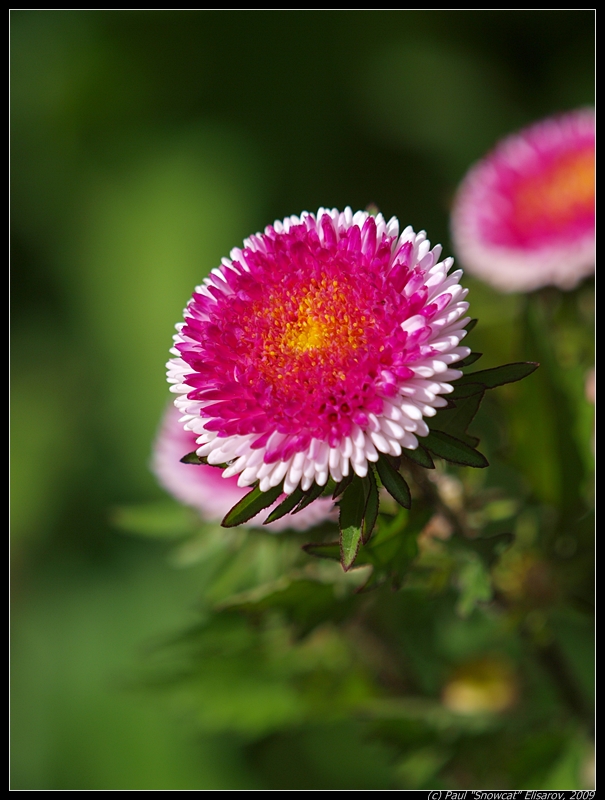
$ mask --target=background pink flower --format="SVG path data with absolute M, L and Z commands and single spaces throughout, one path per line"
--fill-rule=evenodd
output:
M 228 512 L 250 489 L 237 487 L 237 477 L 223 478 L 220 469 L 212 466 L 184 464 L 179 461 L 182 457 L 196 448 L 196 435 L 184 429 L 179 420 L 181 414 L 171 403 L 166 410 L 155 442 L 152 461 L 152 468 L 160 484 L 179 501 L 196 509 L 204 520 L 220 522 Z M 336 520 L 338 514 L 331 498 L 320 498 L 306 507 L 299 513 L 287 515 L 264 527 L 272 531 L 279 531 L 287 529 L 306 530 L 327 520 Z M 261 527 L 274 506 L 264 511 L 245 524 L 254 527 Z M 274 505 L 281 503 L 281 497 Z
M 457 255 L 467 271 L 502 291 L 530 291 L 549 284 L 569 290 L 595 269 L 594 243 L 595 235 L 594 200 L 595 127 L 593 110 L 583 109 L 537 123 L 503 140 L 488 156 L 473 167 L 462 183 L 455 201 L 452 216 L 452 234 Z

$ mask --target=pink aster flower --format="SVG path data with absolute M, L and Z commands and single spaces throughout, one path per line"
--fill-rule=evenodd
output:
M 212 466 L 184 464 L 179 459 L 196 448 L 196 434 L 184 428 L 179 421 L 180 414 L 173 405 L 168 405 L 153 450 L 152 468 L 162 486 L 178 500 L 184 504 L 196 509 L 204 520 L 220 522 L 231 508 L 245 496 L 248 490 L 238 487 L 235 476 L 224 481 L 220 469 Z M 337 520 L 333 501 L 329 498 L 320 498 L 296 514 L 285 516 L 265 526 L 273 532 L 287 529 L 304 530 L 311 528 L 327 520 Z M 245 524 L 251 527 L 260 527 L 272 509 L 270 507 Z M 279 497 L 275 505 L 283 499 Z
M 470 170 L 459 189 L 452 214 L 452 231 L 456 252 L 467 270 L 502 291 L 530 291 L 549 284 L 569 290 L 594 270 L 595 260 L 594 182 L 595 144 L 594 112 L 587 108 L 540 122 L 502 141 L 494 151 Z
M 467 325 L 465 291 L 459 284 L 461 270 L 448 274 L 454 259 L 439 260 L 441 246 L 431 247 L 425 232 L 415 233 L 410 226 L 400 234 L 398 221 L 347 208 L 343 211 L 320 209 L 316 215 L 307 212 L 278 221 L 237 248 L 195 290 L 177 330 L 167 373 L 184 428 L 196 435 L 197 453 L 211 464 L 227 463 L 223 477 L 237 476 L 240 488 L 258 482 L 262 493 L 283 483 L 283 493 L 324 485 L 330 476 L 337 482 L 352 471 L 362 478 L 368 473 L 368 463 L 377 461 L 380 453 L 400 456 L 402 448 L 414 449 L 429 430 L 424 418 L 433 416 L 453 387 L 448 383 L 462 374 L 450 366 L 470 353 L 468 348 L 459 346 Z

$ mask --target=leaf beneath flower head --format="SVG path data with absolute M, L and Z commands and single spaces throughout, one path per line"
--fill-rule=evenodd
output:
M 385 455 L 381 455 L 376 465 L 381 481 L 384 487 L 401 506 L 407 509 L 411 509 L 411 496 L 409 488 L 403 477 L 392 465 Z
M 343 495 L 340 504 L 339 524 L 340 532 L 340 551 L 342 568 L 346 571 L 354 564 L 362 539 L 362 527 L 366 502 L 363 486 L 359 477 L 355 477 Z
M 429 469 L 434 469 L 435 467 L 434 462 L 429 452 L 419 444 L 415 450 L 403 449 L 402 454 L 408 459 L 419 466 Z
M 479 395 L 483 396 L 486 390 L 486 386 L 478 382 L 472 382 L 461 384 L 454 383 L 454 391 L 448 395 L 447 399 L 449 408 L 455 407 L 457 400 L 470 397 L 475 395 Z
M 489 464 L 486 458 L 478 451 L 464 442 L 440 430 L 432 430 L 424 440 L 426 446 L 432 453 L 453 463 L 479 468 L 487 467 Z
M 332 499 L 336 500 L 346 489 L 352 481 L 355 476 L 355 472 L 350 472 L 347 476 L 342 479 L 335 487 L 332 495 Z
M 305 508 L 322 495 L 324 487 L 314 483 L 312 487 L 304 493 L 304 495 L 298 506 L 296 508 L 292 513 L 297 513 Z
M 365 545 L 369 540 L 375 527 L 379 509 L 379 498 L 378 489 L 374 472 L 370 465 L 367 476 L 363 480 L 363 484 L 365 500 L 365 506 L 362 530 L 362 543 Z
M 483 354 L 478 352 L 471 352 L 467 357 L 455 363 L 455 367 L 458 369 L 463 368 L 469 366 L 477 361 L 481 358 Z
M 188 464 L 200 465 L 204 463 L 197 454 L 197 451 L 192 451 L 181 458 L 180 461 L 181 463 Z
M 186 464 L 211 466 L 217 468 L 224 469 L 229 466 L 227 463 L 211 464 L 208 461 L 206 457 L 202 457 L 198 456 L 196 451 L 192 451 L 179 460 L 180 462 Z
M 292 511 L 295 507 L 303 498 L 305 494 L 299 486 L 277 506 L 269 515 L 263 523 L 265 525 L 269 524 L 281 518 Z
M 531 374 L 538 368 L 539 364 L 534 362 L 518 362 L 463 375 L 452 384 L 455 386 L 462 386 L 471 383 L 478 383 L 489 389 L 521 380 Z
M 248 521 L 257 515 L 261 511 L 273 504 L 283 491 L 282 484 L 270 489 L 266 492 L 261 492 L 258 486 L 254 488 L 239 501 L 227 514 L 224 518 L 221 524 L 224 527 L 233 527 Z
M 441 408 L 431 422 L 431 430 L 440 430 L 462 441 L 474 449 L 478 443 L 480 439 L 467 433 L 468 427 L 474 418 L 482 402 L 485 390 L 477 384 L 470 384 L 480 388 L 480 393 L 474 393 L 467 397 L 457 398 L 450 408 Z

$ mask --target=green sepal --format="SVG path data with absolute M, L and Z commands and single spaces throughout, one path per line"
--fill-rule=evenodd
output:
M 340 559 L 344 572 L 348 571 L 355 561 L 362 539 L 362 529 L 366 500 L 362 482 L 360 477 L 356 476 L 344 493 L 340 501 L 339 525 L 340 531 Z
M 338 484 L 333 478 L 329 477 L 327 481 L 323 488 L 321 495 L 321 497 L 332 497 L 335 490 Z
M 482 395 L 485 393 L 486 389 L 485 385 L 475 382 L 461 384 L 455 383 L 453 392 L 448 395 L 448 407 L 455 406 L 455 401 L 477 395 Z
M 450 462 L 467 466 L 478 468 L 483 468 L 489 466 L 487 459 L 478 451 L 461 440 L 449 434 L 439 430 L 431 430 L 429 434 L 424 440 L 426 447 L 434 454 Z
M 283 491 L 283 486 L 280 482 L 278 486 L 270 488 L 267 492 L 261 492 L 258 486 L 255 487 L 238 502 L 226 515 L 221 523 L 222 527 L 234 527 L 248 521 L 260 512 L 274 503 Z
M 474 418 L 481 404 L 485 391 L 484 387 L 477 384 L 471 384 L 470 387 L 478 387 L 480 391 L 467 397 L 459 398 L 450 407 L 441 409 L 431 422 L 431 430 L 440 430 L 462 441 L 474 449 L 479 442 L 478 438 L 467 433 L 467 429 Z
M 294 514 L 299 512 L 305 508 L 322 495 L 324 488 L 325 487 L 319 486 L 316 482 L 310 489 L 305 492 L 304 496 L 298 505 L 292 513 Z
M 430 454 L 423 446 L 419 444 L 416 450 L 403 449 L 402 454 L 408 459 L 419 466 L 428 469 L 435 469 L 435 464 Z
M 377 484 L 373 468 L 370 464 L 367 476 L 362 479 L 365 499 L 365 507 L 362 528 L 362 544 L 366 544 L 369 540 L 375 527 L 379 509 L 379 496 Z
M 478 319 L 473 317 L 465 327 L 467 334 L 468 335 L 474 328 L 477 324 L 478 323 Z
M 347 476 L 343 477 L 341 481 L 335 487 L 332 495 L 332 499 L 336 500 L 348 487 L 352 481 L 355 476 L 355 473 L 351 471 Z
M 456 369 L 463 368 L 471 365 L 477 361 L 482 357 L 483 353 L 475 352 L 471 352 L 468 356 L 455 364 Z
M 376 465 L 380 479 L 384 487 L 395 500 L 398 504 L 407 509 L 411 509 L 411 495 L 410 490 L 405 480 L 390 462 L 387 456 L 381 455 Z
M 180 461 L 181 463 L 199 465 L 204 464 L 204 461 L 198 456 L 196 451 L 192 451 L 181 458 Z
M 222 469 L 226 469 L 229 465 L 227 463 L 211 464 L 208 461 L 206 457 L 199 457 L 196 451 L 192 451 L 179 460 L 180 462 L 185 464 L 202 465 L 210 466 Z
M 278 505 L 263 522 L 264 526 L 281 518 L 292 511 L 292 510 L 303 498 L 305 494 L 299 486 Z
M 477 383 L 489 389 L 521 380 L 531 374 L 538 368 L 539 364 L 535 362 L 517 362 L 464 375 L 454 382 L 455 387 L 462 386 L 471 383 Z

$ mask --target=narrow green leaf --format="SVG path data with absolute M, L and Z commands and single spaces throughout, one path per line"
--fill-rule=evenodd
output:
M 464 442 L 442 431 L 436 430 L 432 430 L 424 440 L 426 446 L 432 453 L 453 463 L 479 468 L 487 467 L 489 465 L 487 459 L 478 451 Z
M 298 506 L 292 513 L 297 513 L 305 508 L 322 495 L 324 487 L 319 485 L 315 483 L 305 494 Z
M 351 471 L 348 475 L 341 480 L 336 486 L 332 495 L 332 498 L 335 500 L 343 493 L 350 484 L 355 476 L 355 473 Z
M 474 447 L 478 444 L 478 438 L 467 434 L 467 428 L 474 418 L 481 404 L 486 390 L 482 386 L 479 394 L 473 394 L 468 397 L 457 399 L 453 407 L 440 409 L 431 422 L 431 430 L 441 430 L 459 439 L 469 446 Z
M 188 464 L 200 465 L 204 463 L 197 454 L 197 451 L 192 451 L 181 458 L 180 461 L 181 463 Z
M 217 468 L 224 469 L 228 467 L 228 463 L 211 464 L 210 465 L 206 457 L 199 457 L 196 452 L 197 451 L 192 451 L 179 460 L 182 463 L 196 465 L 203 465 L 212 466 Z
M 448 395 L 448 401 L 454 401 L 454 407 L 455 405 L 455 401 L 475 395 L 482 395 L 486 390 L 486 386 L 478 382 L 465 383 L 461 384 L 457 382 L 453 382 L 454 389 L 453 392 Z
M 335 542 L 323 543 L 309 543 L 302 546 L 302 549 L 307 553 L 314 556 L 338 561 L 340 562 L 341 558 L 340 541 Z
M 265 492 L 261 492 L 257 485 L 228 512 L 221 524 L 224 527 L 233 527 L 241 524 L 249 520 L 255 516 L 261 511 L 273 504 L 283 491 L 282 484 L 272 488 Z
M 288 496 L 272 511 L 264 522 L 264 525 L 269 524 L 291 512 L 294 507 L 301 501 L 305 494 L 299 485 L 293 493 Z
M 471 332 L 477 324 L 479 320 L 475 318 L 470 320 L 466 327 L 467 334 Z
M 419 444 L 416 450 L 403 449 L 402 453 L 407 459 L 420 466 L 429 469 L 434 469 L 435 467 L 434 462 L 429 452 Z
M 386 456 L 381 455 L 376 465 L 381 481 L 384 487 L 401 506 L 407 509 L 411 509 L 411 494 L 408 486 L 401 474 L 391 465 Z
M 362 540 L 362 526 L 365 507 L 365 497 L 361 480 L 357 475 L 344 493 L 340 501 L 340 511 L 339 518 L 341 563 L 344 571 L 348 571 L 355 561 Z
M 329 477 L 325 485 L 321 494 L 322 497 L 331 497 L 336 488 L 338 484 L 332 479 L 334 478 Z
M 538 368 L 539 364 L 534 362 L 517 362 L 464 375 L 454 382 L 454 386 L 461 386 L 470 383 L 477 383 L 481 384 L 487 388 L 492 388 L 521 380 L 531 374 Z
M 367 476 L 363 479 L 363 483 L 365 500 L 365 506 L 362 530 L 362 543 L 366 544 L 371 537 L 377 519 L 379 507 L 379 495 L 375 475 L 372 466 L 370 466 Z
M 463 368 L 469 366 L 477 361 L 482 357 L 483 353 L 475 352 L 471 352 L 468 356 L 455 364 L 455 369 Z

